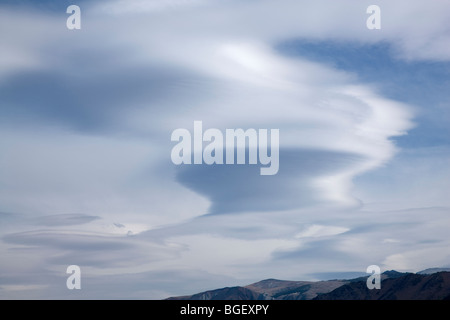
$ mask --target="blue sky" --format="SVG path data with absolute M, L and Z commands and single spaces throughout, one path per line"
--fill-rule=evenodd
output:
M 0 298 L 135 298 L 158 299 L 226 286 L 244 285 L 267 278 L 309 280 L 363 273 L 369 265 L 378 264 L 383 270 L 418 271 L 429 267 L 450 267 L 449 206 L 449 92 L 450 54 L 449 3 L 439 2 L 378 1 L 382 11 L 382 30 L 366 29 L 366 8 L 373 3 L 348 1 L 284 1 L 119 0 L 111 1 L 78 1 L 82 14 L 81 30 L 66 29 L 66 2 L 44 1 L 1 2 L 0 9 L 0 178 Z M 260 176 L 259 165 L 174 165 L 171 161 L 171 131 L 182 127 L 192 131 L 194 121 L 202 121 L 204 128 L 280 129 L 280 170 L 275 176 Z M 75 263 L 82 269 L 82 290 L 71 291 L 66 288 L 66 267 Z

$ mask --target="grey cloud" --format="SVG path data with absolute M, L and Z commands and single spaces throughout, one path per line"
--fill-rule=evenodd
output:
M 13 247 L 9 250 L 14 250 L 15 254 L 24 255 L 39 255 L 41 260 L 49 266 L 66 266 L 74 264 L 98 268 L 117 268 L 124 267 L 131 268 L 157 261 L 170 259 L 178 256 L 181 250 L 185 249 L 181 246 L 167 246 L 163 240 L 158 243 L 150 241 L 142 242 L 138 238 L 123 236 L 90 235 L 65 232 L 43 231 L 32 231 L 28 232 L 9 234 L 3 237 L 3 241 L 9 244 L 16 245 L 24 245 L 29 247 Z
M 347 231 L 348 234 L 367 234 L 371 232 L 383 231 L 386 232 L 394 232 L 400 228 L 409 227 L 415 227 L 421 224 L 418 222 L 400 222 L 402 221 L 394 222 L 369 222 L 369 223 L 365 222 L 365 223 L 354 226 L 351 230 Z
M 342 152 L 321 151 L 294 149 L 281 149 L 280 154 L 280 168 L 278 174 L 271 176 L 263 176 L 259 175 L 260 165 L 183 165 L 178 168 L 177 180 L 185 186 L 207 197 L 213 202 L 208 212 L 212 214 L 248 211 L 261 211 L 284 210 L 308 206 L 319 203 L 320 199 L 311 184 L 314 177 L 336 172 L 352 165 L 361 158 L 360 156 Z
M 123 250 L 131 248 L 133 246 L 128 238 L 117 238 L 95 235 L 77 234 L 65 232 L 51 231 L 30 231 L 26 232 L 23 232 L 4 235 L 3 240 L 8 243 L 32 246 L 45 246 L 65 250 L 81 250 L 92 251 L 115 250 Z
M 246 283 L 228 276 L 219 275 L 199 269 L 189 269 L 185 268 L 180 274 L 180 270 L 172 269 L 161 271 L 154 271 L 130 274 L 126 274 L 107 276 L 100 276 L 90 281 L 90 296 L 97 297 L 113 298 L 118 297 L 126 299 L 163 299 L 172 296 L 187 295 L 202 291 L 214 289 L 220 287 L 238 285 L 245 285 Z M 105 288 L 112 288 L 110 289 L 121 288 L 119 292 L 105 293 Z M 192 283 L 196 283 L 196 292 L 193 291 Z
M 13 217 L 14 215 L 14 214 L 6 212 L 0 212 L 0 219 L 8 219 Z
M 101 218 L 98 216 L 93 216 L 82 214 L 60 214 L 58 215 L 52 215 L 42 216 L 35 219 L 37 225 L 50 226 L 64 226 L 84 224 L 88 223 Z
M 263 215 L 259 212 L 257 213 L 220 214 L 209 214 L 200 216 L 189 220 L 185 222 L 150 230 L 143 232 L 136 237 L 155 242 L 164 242 L 162 240 L 185 235 L 206 234 L 230 237 L 238 239 L 248 239 L 246 240 L 263 239 L 269 237 L 278 238 L 293 232 L 292 227 L 293 225 L 295 230 L 296 223 L 291 223 L 289 227 L 284 226 L 284 222 L 281 218 L 279 223 L 268 226 L 266 219 L 260 217 Z M 271 215 L 275 216 L 276 212 Z
M 0 277 L 0 299 L 101 299 L 163 299 L 172 296 L 185 295 L 231 285 L 243 285 L 248 284 L 234 278 L 210 273 L 200 269 L 184 269 L 182 273 L 176 269 L 170 269 L 163 271 L 150 271 L 119 274 L 97 275 L 92 274 L 81 265 L 81 290 L 66 290 L 66 280 L 68 276 L 65 272 L 67 266 L 62 266 L 57 270 L 53 271 L 39 268 L 32 271 L 25 278 L 23 273 L 9 274 L 5 277 Z M 38 285 L 42 287 L 35 290 L 6 290 L 1 287 L 5 285 Z M 197 284 L 194 290 L 193 283 Z
M 40 121 L 65 125 L 72 129 L 83 131 L 107 131 L 113 129 L 120 130 L 123 125 L 117 120 L 126 118 L 129 113 L 143 108 L 153 110 L 156 116 L 163 111 L 169 97 L 173 112 L 176 107 L 183 108 L 182 99 L 190 94 L 189 81 L 191 77 L 179 70 L 175 71 L 169 69 L 153 68 L 147 68 L 124 70 L 120 70 L 106 71 L 100 75 L 90 75 L 86 69 L 83 76 L 69 76 L 58 71 L 30 72 L 13 74 L 0 88 L 0 101 L 3 106 L 1 113 L 10 120 L 23 121 L 29 120 L 33 122 Z M 157 117 L 147 119 L 155 124 Z
M 318 240 L 310 242 L 304 247 L 292 250 L 281 250 L 275 251 L 272 255 L 272 259 L 276 261 L 288 260 L 293 263 L 298 262 L 308 263 L 314 261 L 314 263 L 323 263 L 335 261 L 352 261 L 358 260 L 357 255 L 350 254 L 339 249 L 340 241 L 335 237 L 331 239 Z
M 65 9 L 70 5 L 74 4 L 74 1 L 70 0 L 60 0 L 56 1 L 48 0 L 39 1 L 29 0 L 22 0 L 18 1 L 16 0 L 2 0 L 1 6 L 4 6 L 12 8 L 21 9 L 31 9 L 44 11 L 61 12 L 65 12 Z M 85 0 L 77 0 L 75 4 L 83 6 L 93 1 Z M 96 0 L 95 2 L 99 3 L 106 2 L 105 0 Z
M 143 264 L 164 260 L 176 256 L 170 249 L 162 247 L 157 248 L 151 246 L 147 246 L 148 250 L 147 252 L 138 245 L 134 246 L 130 246 L 126 248 L 104 249 L 92 251 L 84 250 L 83 248 L 79 248 L 68 251 L 62 251 L 46 258 L 46 262 L 50 265 L 67 265 L 76 264 L 80 266 L 85 266 L 108 269 L 109 268 L 121 268 L 125 267 L 130 268 Z

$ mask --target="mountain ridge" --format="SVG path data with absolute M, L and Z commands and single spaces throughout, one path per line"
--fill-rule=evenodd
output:
M 366 282 L 369 275 L 351 279 L 339 279 L 316 281 L 296 281 L 290 280 L 266 279 L 244 286 L 227 287 L 205 291 L 191 295 L 170 297 L 165 300 L 399 300 L 450 300 L 450 272 L 443 268 L 432 268 L 413 273 L 390 270 L 381 273 L 381 289 L 368 290 Z

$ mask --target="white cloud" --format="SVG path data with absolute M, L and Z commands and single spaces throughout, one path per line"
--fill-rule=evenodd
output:
M 343 233 L 351 229 L 340 227 L 334 226 L 312 225 L 305 230 L 299 233 L 295 236 L 296 238 L 313 237 L 318 237 L 331 236 Z

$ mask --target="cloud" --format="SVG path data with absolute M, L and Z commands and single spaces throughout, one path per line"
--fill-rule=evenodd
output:
M 36 219 L 36 223 L 39 225 L 48 226 L 54 226 L 75 225 L 88 223 L 97 219 L 101 218 L 97 216 L 92 216 L 81 214 L 61 214 L 59 215 L 55 215 L 43 216 Z
M 65 265 L 80 264 L 86 279 L 86 298 L 138 297 L 160 298 L 271 277 L 301 279 L 317 273 L 357 271 L 377 262 L 384 267 L 417 268 L 424 256 L 432 267 L 446 262 L 432 246 L 442 249 L 447 245 L 446 148 L 411 150 L 407 157 L 396 143 L 413 128 L 412 117 L 424 118 L 423 104 L 432 100 L 427 115 L 431 119 L 445 110 L 446 96 L 428 88 L 447 76 L 444 62 L 448 61 L 448 4 L 440 2 L 381 1 L 383 27 L 378 33 L 365 29 L 367 3 L 319 1 L 134 1 L 82 2 L 82 30 L 71 32 L 65 28 L 65 11 L 56 10 L 55 3 L 45 2 L 44 8 L 29 4 L 25 13 L 13 4 L 3 5 L 0 22 L 4 49 L 0 55 L 0 149 L 0 203 L 2 212 L 24 213 L 8 215 L 8 226 L 2 225 L 0 297 L 67 297 Z M 191 130 L 194 120 L 202 120 L 205 128 L 280 128 L 280 171 L 276 176 L 262 177 L 257 166 L 175 166 L 170 162 L 171 132 L 179 127 Z M 306 43 L 314 43 L 321 48 L 329 44 L 330 57 L 339 46 L 346 64 L 335 63 Z M 363 68 L 373 61 L 403 76 L 380 76 L 382 67 Z M 288 42 L 309 52 L 292 55 L 281 47 Z M 429 137 L 431 125 L 417 130 L 411 147 L 419 136 Z M 379 58 L 358 60 L 359 53 Z M 418 254 L 411 253 L 411 248 L 419 248 Z M 393 77 L 385 86 L 379 83 Z
M 349 229 L 341 227 L 326 226 L 320 225 L 313 225 L 309 227 L 304 231 L 296 235 L 296 238 L 313 237 L 318 237 L 329 236 L 338 234 L 343 233 L 349 230 Z
M 194 43 L 198 39 L 198 46 L 159 36 L 149 37 L 150 44 L 143 42 L 143 35 L 130 32 L 136 29 L 136 21 L 125 18 L 118 31 L 117 39 L 135 48 L 140 54 L 129 55 L 132 50 L 120 50 L 112 54 L 108 49 L 118 47 L 110 42 L 89 54 L 81 53 L 77 47 L 82 43 L 93 43 L 100 38 L 101 27 L 76 39 L 64 38 L 62 49 L 57 49 L 55 41 L 48 45 L 57 50 L 56 69 L 49 64 L 46 73 L 18 74 L 9 77 L 7 84 L 3 85 L 5 112 L 13 122 L 28 118 L 33 124 L 52 125 L 85 134 L 107 131 L 117 135 L 146 136 L 156 150 L 167 145 L 162 134 L 179 127 L 190 125 L 194 120 L 199 119 L 214 127 L 267 127 L 268 123 L 282 130 L 281 147 L 295 148 L 306 153 L 310 148 L 332 152 L 354 153 L 364 159 L 340 171 L 308 178 L 309 190 L 299 188 L 298 193 L 312 196 L 303 199 L 304 204 L 319 198 L 347 205 L 358 204 L 349 194 L 352 177 L 384 164 L 394 153 L 395 148 L 388 138 L 402 134 L 411 127 L 411 114 L 405 105 L 379 97 L 370 87 L 354 84 L 349 75 L 302 59 L 290 59 L 280 56 L 268 46 L 257 41 L 244 41 L 235 39 L 232 30 L 229 38 L 219 43 L 208 34 L 197 29 L 191 30 Z M 290 163 L 302 160 L 286 156 L 283 165 L 293 168 Z M 109 16 L 99 15 L 98 20 L 110 24 Z M 122 38 L 123 29 L 127 31 L 128 40 Z M 158 45 L 148 52 L 153 40 Z M 184 54 L 180 55 L 179 46 L 183 46 Z M 235 114 L 239 114 L 239 122 L 235 121 Z M 303 178 L 300 171 L 296 180 Z M 174 48 L 162 44 L 162 40 Z M 261 206 L 252 208 L 257 211 Z M 159 162 L 166 159 L 161 156 Z
M 126 268 L 130 273 L 133 268 L 138 271 L 142 271 L 147 265 L 158 261 L 171 259 L 177 256 L 183 248 L 183 246 L 163 243 L 142 242 L 132 237 L 108 233 L 99 233 L 64 230 L 36 230 L 24 232 L 8 234 L 1 238 L 4 242 L 15 246 L 17 253 L 24 252 L 28 254 L 45 253 L 38 265 L 45 263 L 52 266 L 67 266 L 73 264 L 77 264 L 88 270 L 92 268 L 99 273 L 117 273 L 119 269 Z M 148 252 L 144 255 L 141 253 Z
M 177 181 L 198 193 L 206 196 L 212 202 L 209 213 L 224 213 L 248 211 L 277 211 L 305 207 L 325 201 L 317 195 L 313 181 L 318 174 L 325 176 L 341 170 L 346 167 L 350 167 L 360 159 L 355 155 L 343 153 L 296 149 L 281 149 L 280 156 L 283 165 L 275 176 L 259 176 L 259 166 L 253 165 L 241 165 L 237 166 L 223 165 L 217 165 L 209 166 L 205 165 L 180 167 L 177 174 Z

